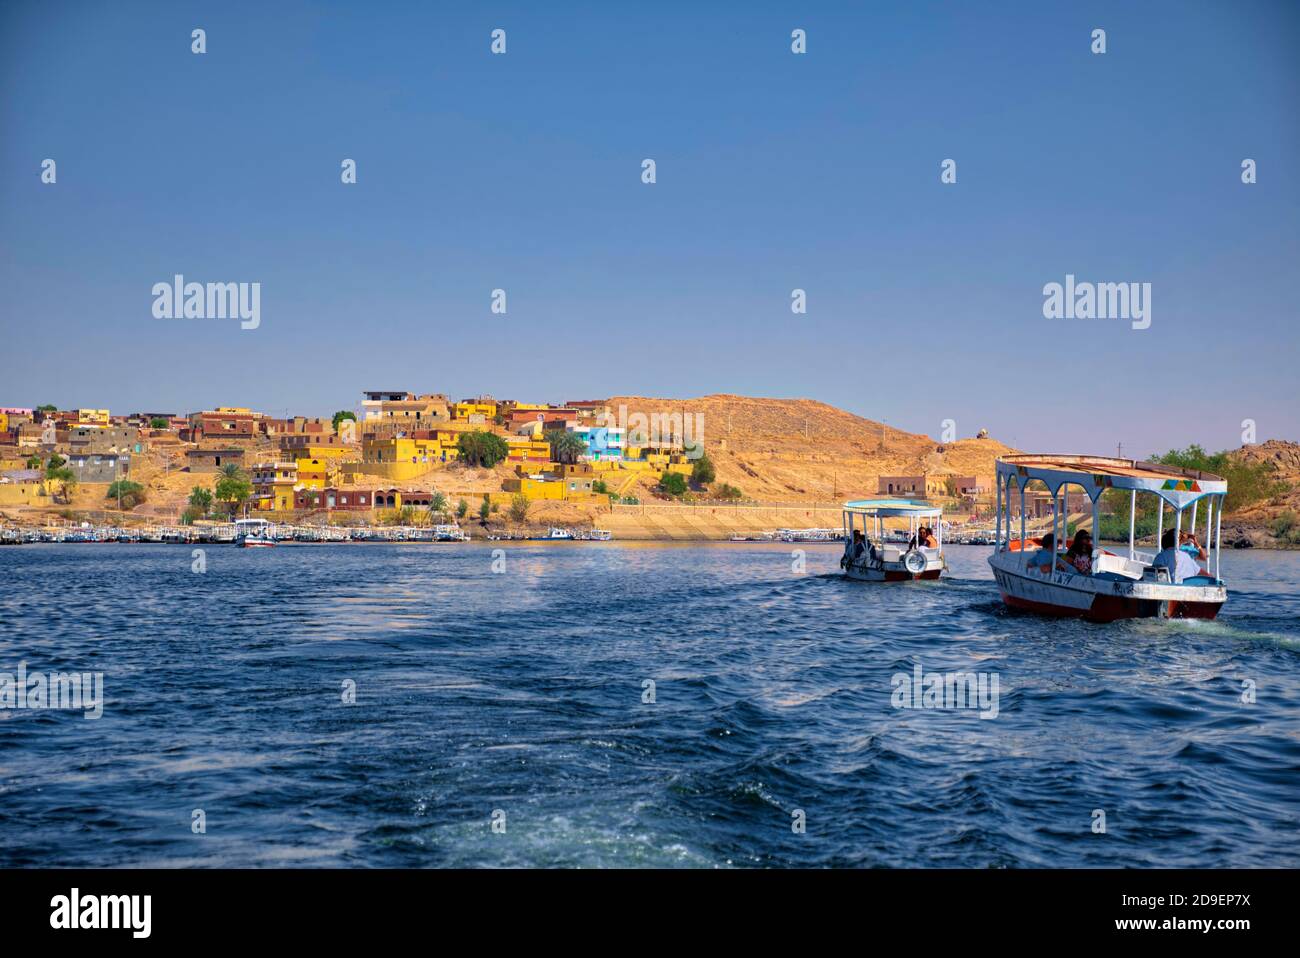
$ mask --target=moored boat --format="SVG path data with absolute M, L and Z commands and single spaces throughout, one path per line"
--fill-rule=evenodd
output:
M 1012 455 L 997 461 L 997 515 L 994 553 L 988 558 L 1004 601 L 1009 607 L 1052 615 L 1078 617 L 1099 622 L 1150 617 L 1214 619 L 1228 596 L 1219 574 L 1222 504 L 1227 492 L 1227 481 L 1212 474 L 1126 459 L 1069 455 Z M 1082 571 L 1057 551 L 1067 533 L 1067 487 L 1078 486 L 1091 500 L 1092 529 L 1099 528 L 1101 495 L 1110 489 L 1129 492 L 1129 532 L 1127 549 L 1118 554 L 1101 548 L 1099 537 Z M 1041 482 L 1053 498 L 1051 537 L 1030 538 L 1026 532 L 1025 489 L 1033 481 Z M 1139 493 L 1156 497 L 1159 515 L 1156 536 L 1159 554 L 1136 549 L 1137 499 Z M 1013 539 L 1011 519 L 1012 482 L 1019 492 L 1020 536 Z M 1202 500 L 1206 548 L 1202 548 L 1195 534 Z M 1164 530 L 1166 504 L 1172 513 L 1173 526 Z
M 942 509 L 929 503 L 900 499 L 873 499 L 846 503 L 843 510 L 845 549 L 840 565 L 847 578 L 865 581 L 907 581 L 919 579 L 938 579 L 946 567 L 943 552 Z M 886 529 L 885 520 L 907 519 L 907 531 Z

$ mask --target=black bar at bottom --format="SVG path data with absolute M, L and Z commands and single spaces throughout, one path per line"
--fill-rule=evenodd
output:
M 819 933 L 842 932 L 858 939 L 905 929 L 955 945 L 969 932 L 1008 940 L 1023 932 L 1051 934 L 1072 945 L 1097 939 L 1183 942 L 1193 936 L 1228 947 L 1259 934 L 1276 935 L 1288 926 L 1294 871 L 1132 871 L 1116 870 L 1002 871 L 897 870 L 831 871 L 559 871 L 237 870 L 11 870 L 0 871 L 0 921 L 7 946 L 33 937 L 82 944 L 139 938 L 177 944 L 279 942 L 333 946 L 350 941 L 375 943 L 376 933 L 424 935 L 435 929 L 494 944 L 503 938 L 605 930 L 621 935 L 692 921 L 742 939 L 765 936 L 775 925 L 813 923 Z M 79 927 L 91 923 L 119 925 L 116 929 Z

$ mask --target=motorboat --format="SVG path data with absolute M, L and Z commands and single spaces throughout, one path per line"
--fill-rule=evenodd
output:
M 1219 574 L 1222 510 L 1228 482 L 1208 473 L 1135 460 L 1093 456 L 1025 454 L 1001 457 L 997 462 L 997 515 L 994 550 L 989 560 L 1004 602 L 1010 607 L 1052 615 L 1081 617 L 1098 623 L 1130 618 L 1215 618 L 1228 596 Z M 1109 490 L 1128 491 L 1129 530 L 1127 547 L 1116 552 L 1103 548 L 1095 532 L 1088 573 L 1063 560 L 1067 527 L 1067 488 L 1074 486 L 1085 492 L 1091 503 L 1093 531 L 1099 529 L 1101 496 Z M 1026 487 L 1037 480 L 1052 496 L 1051 550 L 1044 549 L 1044 536 L 1032 538 L 1026 532 Z M 1158 553 L 1143 552 L 1135 546 L 1139 495 L 1156 497 L 1158 514 L 1156 545 L 1169 544 Z M 1019 537 L 1012 534 L 1012 501 L 1018 491 Z M 1194 534 L 1199 522 L 1204 530 L 1204 548 Z M 1171 514 L 1172 527 L 1165 530 L 1166 506 Z M 1179 561 L 1178 550 L 1189 553 Z
M 873 499 L 847 502 L 843 509 L 845 551 L 840 563 L 845 575 L 851 579 L 876 582 L 908 581 L 920 579 L 938 579 L 946 568 L 943 552 L 942 508 L 926 502 L 901 499 Z M 897 535 L 902 530 L 886 528 L 886 520 L 906 520 L 908 526 L 903 539 Z M 923 533 L 930 529 L 934 545 Z M 858 533 L 863 536 L 861 549 L 856 537 Z
M 245 548 L 259 548 L 272 547 L 276 545 L 276 539 L 273 525 L 266 519 L 239 519 L 234 522 L 235 532 L 235 541 L 238 546 Z

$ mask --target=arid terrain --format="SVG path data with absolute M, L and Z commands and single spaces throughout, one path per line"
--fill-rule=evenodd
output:
M 716 468 L 715 493 L 724 483 L 740 489 L 741 503 L 718 500 L 703 490 L 694 490 L 685 502 L 668 499 L 656 490 L 657 474 L 613 471 L 606 478 L 609 492 L 639 500 L 634 506 L 534 501 L 525 523 L 511 523 L 504 514 L 509 498 L 501 483 L 515 473 L 504 463 L 490 469 L 465 467 L 457 463 L 435 468 L 401 486 L 443 492 L 453 508 L 463 498 L 472 512 L 465 524 L 482 529 L 474 515 L 485 494 L 500 506 L 485 529 L 495 532 L 532 532 L 550 525 L 609 528 L 619 539 L 703 539 L 750 535 L 779 528 L 838 527 L 840 502 L 876 495 L 879 476 L 952 475 L 991 480 L 997 456 L 1018 451 L 993 438 L 960 438 L 946 444 L 924 435 L 908 432 L 809 399 L 770 399 L 721 394 L 690 399 L 623 396 L 610 398 L 607 406 L 615 420 L 624 424 L 636 414 L 668 416 L 675 424 L 701 414 L 704 450 Z M 38 510 L 12 507 L 2 514 L 8 521 L 31 525 L 54 517 L 112 523 L 176 522 L 193 487 L 213 488 L 216 475 L 190 473 L 181 468 L 186 446 L 171 436 L 155 436 L 147 453 L 134 457 L 131 478 L 147 487 L 147 501 L 124 515 L 105 496 L 105 484 L 81 484 L 70 501 Z M 1225 517 L 1225 541 L 1262 547 L 1296 545 L 1274 531 L 1280 516 L 1300 513 L 1300 443 L 1271 440 L 1233 453 L 1243 461 L 1268 463 L 1285 492 Z M 250 461 L 276 459 L 278 449 L 270 439 L 250 445 Z M 332 522 L 374 521 L 375 516 L 335 513 Z M 379 488 L 395 484 L 363 477 L 354 488 Z M 294 521 L 325 521 L 325 514 L 294 517 Z M 698 436 L 698 420 L 691 418 L 690 436 Z

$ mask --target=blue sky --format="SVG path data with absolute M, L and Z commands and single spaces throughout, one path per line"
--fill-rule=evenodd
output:
M 1300 5 L 1289 3 L 744 4 L 346 4 L 9 3 L 0 8 L 0 314 L 5 344 L 0 403 L 188 411 L 223 404 L 326 416 L 380 387 L 553 401 L 625 393 L 686 397 L 715 392 L 814 398 L 936 438 L 945 419 L 1041 451 L 1145 453 L 1195 441 L 1217 449 L 1239 445 L 1242 419 L 1255 419 L 1260 437 L 1300 438 L 1296 280 L 1300 258 Z M 179 272 L 195 282 L 261 282 L 261 325 L 154 319 L 150 288 Z M 1138 332 L 1121 320 L 1045 320 L 1042 287 L 1069 274 L 1096 282 L 1151 282 L 1152 327 Z M 507 290 L 507 315 L 489 312 L 491 289 Z M 358 161 L 358 184 L 340 184 L 342 159 Z M 791 289 L 807 290 L 808 314 L 790 313 Z M 507 55 L 491 55 L 489 33 L 507 30 Z M 1259 183 L 1241 184 L 1240 162 L 1256 159 Z M 807 54 L 789 52 L 794 27 L 808 31 Z M 939 183 L 943 159 L 957 160 L 957 184 Z M 206 29 L 208 53 L 190 53 L 193 28 Z M 1090 32 L 1106 29 L 1107 53 L 1090 53 Z M 40 183 L 44 158 L 57 160 L 57 184 Z M 645 157 L 656 159 L 658 183 L 640 182 Z

